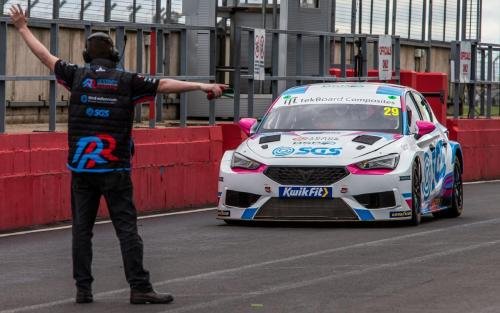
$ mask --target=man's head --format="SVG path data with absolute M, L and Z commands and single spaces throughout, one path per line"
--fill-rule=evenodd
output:
M 115 48 L 113 42 L 111 38 L 108 34 L 101 32 L 96 32 L 89 36 L 86 41 L 85 48 L 82 54 L 85 62 L 90 63 L 94 59 L 107 59 L 115 63 L 119 63 L 119 52 Z

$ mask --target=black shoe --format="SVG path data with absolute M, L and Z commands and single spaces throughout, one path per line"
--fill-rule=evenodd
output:
M 93 301 L 93 296 L 91 291 L 83 290 L 77 290 L 76 297 L 76 303 L 92 303 Z
M 130 298 L 130 303 L 133 304 L 144 304 L 148 303 L 153 304 L 165 304 L 169 303 L 173 301 L 173 297 L 171 294 L 165 293 L 157 293 L 153 290 L 152 290 L 148 292 L 142 292 L 137 290 L 131 289 Z

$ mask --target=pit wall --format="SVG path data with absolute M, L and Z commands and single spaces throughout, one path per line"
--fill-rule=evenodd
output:
M 219 164 L 223 151 L 237 147 L 246 138 L 236 124 L 226 124 L 221 126 L 156 129 L 138 129 L 133 132 L 136 148 L 136 153 L 133 159 L 132 177 L 134 184 L 134 193 L 137 209 L 140 213 L 153 212 L 163 212 L 189 208 L 215 205 L 217 201 L 217 182 Z M 3 231 L 70 220 L 70 173 L 65 166 L 67 156 L 66 133 L 31 133 L 29 134 L 8 134 L 0 135 L 0 231 Z M 447 119 L 446 124 L 450 132 L 450 138 L 461 143 L 464 156 L 464 181 L 500 179 L 500 120 L 483 120 Z M 106 206 L 103 200 L 99 214 L 102 218 L 107 216 Z
M 174 128 L 158 129 L 138 129 L 133 132 L 136 148 L 136 152 L 133 161 L 132 177 L 134 184 L 134 195 L 137 209 L 140 213 L 160 211 L 168 211 L 184 208 L 200 207 L 214 205 L 217 201 L 217 181 L 219 164 L 223 150 L 222 126 L 205 127 Z M 70 204 L 70 172 L 66 169 L 67 147 L 67 133 L 31 133 L 29 134 L 8 134 L 0 135 L 0 231 L 70 220 L 71 215 Z M 107 211 L 103 200 L 99 216 L 106 216 Z
M 464 163 L 464 170 L 463 177 L 466 181 L 489 180 L 500 179 L 500 119 L 448 119 L 446 124 L 449 131 L 450 139 L 457 141 L 461 144 L 463 153 Z

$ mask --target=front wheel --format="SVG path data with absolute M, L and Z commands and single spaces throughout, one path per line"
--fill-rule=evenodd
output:
M 414 163 L 412 169 L 412 217 L 408 224 L 415 226 L 419 225 L 421 221 L 421 172 L 418 163 Z

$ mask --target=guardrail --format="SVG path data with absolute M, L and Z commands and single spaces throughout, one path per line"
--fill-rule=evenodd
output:
M 136 72 L 143 73 L 142 63 L 144 54 L 142 50 L 144 33 L 152 33 L 151 48 L 153 60 L 150 76 L 158 78 L 174 78 L 180 80 L 187 80 L 215 82 L 216 61 L 217 46 L 216 41 L 217 29 L 213 27 L 158 24 L 147 24 L 116 22 L 95 22 L 72 20 L 60 20 L 30 19 L 29 26 L 41 27 L 50 29 L 50 52 L 57 56 L 59 48 L 58 34 L 61 27 L 79 29 L 83 29 L 86 36 L 90 35 L 93 28 L 115 30 L 116 34 L 115 44 L 118 51 L 123 51 L 126 43 L 126 31 L 132 31 L 137 33 L 136 50 Z M 49 131 L 56 131 L 56 81 L 53 74 L 41 76 L 27 75 L 6 75 L 7 53 L 7 27 L 11 19 L 7 17 L 0 17 L 0 133 L 5 133 L 6 109 L 6 81 L 49 81 L 49 95 L 48 99 L 49 109 Z M 208 52 L 210 56 L 209 72 L 202 76 L 187 76 L 187 55 L 188 51 L 187 36 L 187 31 L 197 31 L 206 32 L 210 39 L 209 43 L 210 47 Z M 165 60 L 165 33 L 178 33 L 180 37 L 180 47 L 179 62 L 180 66 L 179 75 L 173 76 L 166 75 L 168 71 Z M 162 120 L 162 99 L 157 96 L 156 105 L 150 104 L 149 127 L 154 128 L 157 122 Z M 185 127 L 187 123 L 187 103 L 185 95 L 180 94 L 180 126 Z M 212 99 L 209 104 L 209 122 L 211 126 L 215 123 L 215 103 Z M 135 121 L 141 122 L 141 106 L 137 106 Z M 123 67 L 123 57 L 119 64 Z M 156 66 L 156 64 L 165 66 Z

